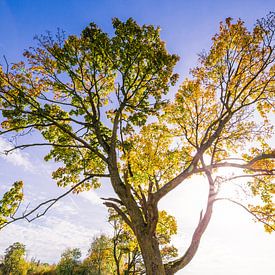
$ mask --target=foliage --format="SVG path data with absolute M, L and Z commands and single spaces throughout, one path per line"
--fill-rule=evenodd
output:
M 251 31 L 246 28 L 243 21 L 233 22 L 230 17 L 221 23 L 219 32 L 213 38 L 213 43 L 209 51 L 201 54 L 198 66 L 191 70 L 191 79 L 185 79 L 171 102 L 163 99 L 177 79 L 177 74 L 173 74 L 173 68 L 178 60 L 177 56 L 168 53 L 159 35 L 159 29 L 149 25 L 139 26 L 132 18 L 124 22 L 113 19 L 114 37 L 109 36 L 92 23 L 78 36 L 66 37 L 59 32 L 55 40 L 50 34 L 36 38 L 39 44 L 24 53 L 28 63 L 21 62 L 0 70 L 0 107 L 2 112 L 1 135 L 38 133 L 42 136 L 37 143 L 19 144 L 9 151 L 36 146 L 49 146 L 50 150 L 44 160 L 54 160 L 61 166 L 51 174 L 61 188 L 70 185 L 75 193 L 99 187 L 101 178 L 108 177 L 117 197 L 105 199 L 105 205 L 117 213 L 135 236 L 142 255 L 147 274 L 173 274 L 187 265 L 193 258 L 199 246 L 201 238 L 211 219 L 214 203 L 227 198 L 219 197 L 219 188 L 223 182 L 243 177 L 253 179 L 248 184 L 254 196 L 259 196 L 262 201 L 259 205 L 245 205 L 230 199 L 247 210 L 270 231 L 275 230 L 274 186 L 273 182 L 275 152 L 267 143 L 273 132 L 270 116 L 274 101 L 275 67 L 275 13 L 270 13 L 267 17 L 259 20 Z M 183 256 L 173 260 L 175 248 L 166 246 L 170 241 L 170 236 L 176 233 L 176 223 L 174 218 L 157 208 L 159 201 L 178 186 L 194 175 L 203 175 L 209 184 L 206 208 L 202 212 L 190 244 Z M 109 240 L 103 238 L 94 242 L 89 255 L 98 259 L 111 257 L 111 249 L 108 245 Z M 231 178 L 219 174 L 223 168 L 234 167 L 241 173 Z M 173 225 L 166 227 L 166 223 Z M 96 268 L 103 268 L 101 264 Z
M 9 246 L 5 251 L 5 253 L 2 268 L 3 274 L 8 274 L 6 275 L 12 274 L 17 275 L 15 274 L 22 275 L 27 274 L 27 264 L 24 258 L 26 252 L 25 247 L 26 246 L 21 243 L 17 242 Z
M 82 266 L 87 273 L 88 274 L 94 275 L 99 274 L 114 274 L 115 272 L 115 265 L 113 257 L 113 251 L 112 242 L 110 238 L 106 235 L 103 234 L 97 237 L 94 237 L 93 241 L 88 252 L 88 256 L 84 260 Z
M 73 248 L 75 249 L 67 249 L 62 253 L 61 258 L 56 268 L 57 274 L 68 275 L 76 274 L 77 270 L 80 265 L 81 252 L 80 251 L 78 248 Z
M 56 267 L 47 263 L 42 263 L 33 259 L 29 262 L 25 260 L 26 249 L 24 244 L 17 242 L 9 246 L 5 251 L 5 255 L 3 256 L 3 260 L 1 260 L 0 269 L 0 274 L 6 275 L 11 274 L 15 274 L 22 275 L 26 274 L 31 275 L 42 275 L 40 274 L 48 275 L 52 275 L 56 274 Z
M 144 265 L 142 259 L 140 249 L 137 241 L 131 229 L 122 219 L 118 214 L 111 209 L 109 211 L 109 222 L 113 228 L 113 236 L 111 240 L 113 248 L 113 257 L 115 262 L 117 274 L 138 274 L 144 269 Z
M 56 273 L 56 267 L 55 265 L 51 265 L 47 263 L 42 263 L 38 260 L 37 262 L 35 259 L 31 259 L 30 263 L 29 261 L 28 264 L 28 270 L 27 274 L 30 275 L 55 275 Z
M 0 201 L 0 227 L 6 223 L 7 223 L 9 218 L 13 216 L 16 212 L 20 204 L 23 199 L 23 194 L 22 190 L 23 186 L 23 182 L 22 181 L 18 181 L 13 184 L 13 185 L 10 189 L 10 190 L 5 193 Z

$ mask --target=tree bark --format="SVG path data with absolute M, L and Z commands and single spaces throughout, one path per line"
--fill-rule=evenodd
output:
M 110 163 L 113 163 L 113 165 L 108 165 L 112 185 L 116 193 L 121 200 L 123 204 L 126 208 L 131 221 L 130 221 L 132 230 L 133 230 L 137 238 L 141 251 L 146 271 L 146 275 L 165 275 L 165 269 L 164 265 L 162 261 L 158 240 L 154 235 L 154 231 L 150 230 L 151 227 L 147 223 L 144 218 L 140 209 L 126 184 L 121 180 L 116 163 L 116 157 L 113 153 L 109 158 Z
M 162 260 L 157 239 L 153 236 L 145 235 L 141 235 L 143 236 L 137 236 L 138 238 L 138 243 L 139 243 L 146 271 L 146 275 L 165 275 L 165 269 Z

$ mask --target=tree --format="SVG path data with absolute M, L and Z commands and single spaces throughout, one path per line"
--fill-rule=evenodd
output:
M 103 234 L 99 236 L 94 238 L 90 248 L 88 252 L 88 255 L 86 259 L 84 259 L 82 266 L 83 266 L 86 273 L 85 274 L 97 275 L 104 274 L 114 274 L 115 272 L 115 264 L 113 256 L 113 248 L 111 238 L 110 238 L 106 235 Z
M 58 275 L 59 274 L 70 275 L 77 274 L 76 272 L 78 267 L 80 266 L 81 260 L 80 262 L 81 254 L 81 253 L 79 249 L 77 248 L 73 248 L 75 249 L 67 249 L 62 253 L 61 258 L 58 264 L 56 270 Z
M 28 270 L 27 274 L 30 275 L 42 275 L 40 274 L 47 275 L 52 275 L 56 274 L 56 267 L 55 265 L 51 265 L 47 263 L 41 263 L 41 261 L 34 258 L 32 258 L 31 261 L 28 262 Z
M 39 259 L 38 261 L 33 258 L 29 261 L 25 260 L 26 249 L 24 244 L 17 242 L 7 248 L 4 256 L 1 256 L 0 273 L 2 275 L 14 274 L 23 275 L 28 274 L 32 275 L 45 274 L 51 275 L 56 274 L 55 269 L 55 265 L 50 265 L 46 263 L 41 263 Z
M 275 14 L 271 13 L 266 17 L 258 21 L 250 32 L 240 19 L 235 24 L 230 17 L 220 25 L 220 32 L 215 35 L 209 52 L 200 55 L 199 65 L 192 70 L 192 78 L 184 80 L 173 101 L 163 99 L 178 77 L 172 71 L 179 58 L 168 53 L 157 29 L 150 25 L 139 26 L 132 18 L 124 22 L 113 19 L 115 34 L 111 37 L 104 33 L 94 24 L 90 24 L 79 37 L 70 35 L 67 39 L 60 32 L 55 40 L 50 34 L 36 38 L 39 45 L 25 52 L 28 64 L 20 62 L 0 71 L 0 101 L 3 120 L 1 134 L 6 134 L 37 132 L 42 135 L 37 142 L 29 144 L 17 144 L 9 151 L 37 146 L 48 146 L 51 150 L 44 158 L 63 164 L 52 175 L 60 187 L 71 186 L 71 191 L 78 192 L 99 187 L 99 179 L 108 177 L 117 197 L 105 199 L 105 205 L 115 210 L 134 233 L 140 248 L 147 274 L 173 274 L 187 265 L 193 258 L 211 218 L 214 203 L 225 198 L 219 197 L 218 188 L 224 181 L 235 180 L 241 177 L 251 179 L 247 184 L 255 196 L 259 196 L 262 201 L 259 205 L 243 205 L 236 201 L 230 200 L 240 205 L 265 225 L 267 231 L 274 231 L 274 186 L 272 182 L 275 152 L 267 142 L 272 133 L 269 113 L 274 103 L 275 59 L 274 46 Z M 159 241 L 156 235 L 159 218 L 158 203 L 168 193 L 187 181 L 194 175 L 204 176 L 208 180 L 209 190 L 206 208 L 201 213 L 200 218 L 187 251 L 175 260 L 163 263 Z M 240 171 L 230 178 L 219 173 L 223 168 L 233 167 Z
M 136 239 L 128 225 L 127 225 L 117 213 L 110 209 L 109 212 L 109 222 L 113 228 L 113 236 L 111 240 L 113 248 L 113 257 L 115 262 L 116 268 L 116 272 L 118 275 L 123 274 L 139 274 L 140 271 L 144 269 L 143 260 L 142 262 L 140 250 L 137 243 Z
M 27 274 L 27 265 L 24 258 L 25 256 L 26 251 L 25 249 L 25 245 L 22 244 L 18 242 L 16 242 L 10 246 L 5 250 L 5 254 L 2 267 L 3 274 L 8 274 L 6 275 L 12 274 L 16 275 L 16 274 L 20 275 Z

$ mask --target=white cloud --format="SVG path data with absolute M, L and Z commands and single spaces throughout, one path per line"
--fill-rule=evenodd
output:
M 87 191 L 79 193 L 79 195 L 83 198 L 87 200 L 93 204 L 98 205 L 102 204 L 102 200 L 100 198 L 96 193 L 94 190 L 89 190 L 91 191 Z
M 71 200 L 73 204 L 71 205 L 68 204 L 68 200 L 66 201 L 61 201 L 63 200 L 59 201 L 52 207 L 52 211 L 53 209 L 55 213 L 63 214 L 61 215 L 64 217 L 72 217 L 72 215 L 77 215 L 81 210 L 77 204 L 72 200 Z M 70 199 L 70 196 L 67 197 Z
M 15 166 L 22 167 L 26 170 L 32 172 L 34 171 L 34 167 L 31 162 L 27 153 L 23 153 L 23 152 L 19 150 L 15 150 L 10 153 L 6 155 L 4 151 L 12 148 L 12 146 L 9 142 L 4 139 L 0 137 L 0 157 L 7 161 Z
M 5 235 L 5 238 L 0 238 L 0 245 L 1 249 L 0 254 L 3 254 L 5 248 L 17 241 L 26 244 L 27 252 L 29 258 L 34 257 L 46 262 L 50 262 L 53 260 L 58 261 L 62 252 L 69 247 L 76 248 L 76 247 L 81 249 L 83 256 L 85 256 L 90 245 L 92 238 L 100 232 L 100 229 L 96 228 L 89 228 L 81 225 L 79 221 L 71 222 L 55 217 L 45 217 L 44 220 L 43 225 L 39 225 L 35 223 L 27 224 L 23 223 L 13 224 L 4 229 L 1 233 Z

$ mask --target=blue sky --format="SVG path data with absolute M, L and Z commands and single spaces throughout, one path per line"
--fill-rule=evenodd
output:
M 34 35 L 43 33 L 47 30 L 54 32 L 59 28 L 63 29 L 69 34 L 79 34 L 86 25 L 93 21 L 105 31 L 111 33 L 111 18 L 116 17 L 124 20 L 132 16 L 139 24 L 152 24 L 162 27 L 161 37 L 166 41 L 168 50 L 179 55 L 181 59 L 176 68 L 181 81 L 187 76 L 190 68 L 196 65 L 197 54 L 204 49 L 208 49 L 211 43 L 211 38 L 218 30 L 220 21 L 228 17 L 244 19 L 248 27 L 252 27 L 256 20 L 264 16 L 275 8 L 275 1 L 270 0 L 210 1 L 161 0 L 157 1 L 107 0 L 100 1 L 46 0 L 35 1 L 27 0 L 0 0 L 0 63 L 4 54 L 11 63 L 20 60 L 23 50 L 34 44 L 33 39 Z M 207 274 L 216 275 L 245 275 L 272 274 L 275 269 L 275 238 L 263 232 L 262 226 L 254 223 L 250 217 L 236 208 L 223 204 L 216 207 L 213 219 L 204 237 L 199 251 L 190 265 L 185 271 L 177 274 L 196 275 Z M 69 197 L 62 201 L 43 218 L 32 223 L 21 222 L 10 226 L 0 233 L 0 255 L 7 246 L 16 241 L 24 242 L 27 246 L 29 257 L 35 256 L 43 261 L 56 261 L 63 250 L 67 247 L 80 247 L 85 254 L 94 235 L 111 230 L 106 220 L 106 211 L 99 198 L 110 193 L 107 182 L 104 182 L 102 190 Z M 50 178 L 50 172 L 55 164 L 45 164 L 41 157 L 43 151 L 39 150 L 20 151 L 8 158 L 0 157 L 0 193 L 12 182 L 20 178 L 25 181 L 26 202 L 30 201 L 34 204 L 61 192 Z M 201 205 L 198 201 L 203 201 L 204 191 L 199 179 L 193 182 L 194 187 L 187 185 L 179 188 L 161 203 L 161 207 L 167 209 L 178 218 L 179 234 L 173 241 L 180 249 L 184 249 L 188 243 L 192 229 L 197 221 Z M 0 150 L 6 146 L 5 140 L 0 139 Z

